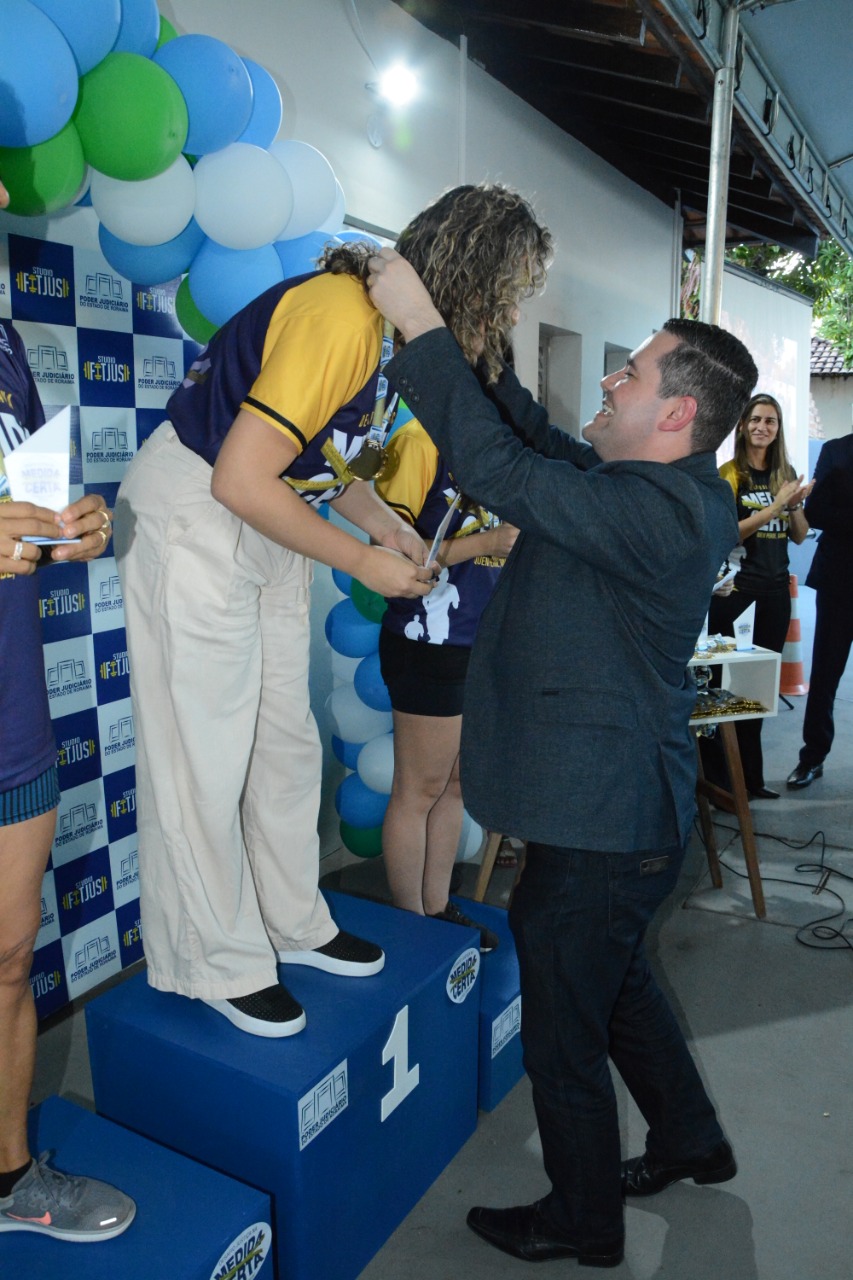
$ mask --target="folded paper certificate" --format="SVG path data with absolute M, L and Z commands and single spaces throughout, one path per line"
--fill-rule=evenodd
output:
M 434 561 L 437 555 L 450 523 L 451 518 L 453 513 L 459 504 L 462 495 L 458 493 L 449 507 L 437 530 L 431 547 L 428 553 L 425 563 L 428 564 Z
M 69 506 L 70 442 L 70 409 L 66 407 L 4 457 L 4 465 L 8 480 L 11 498 L 15 501 L 28 502 L 59 512 Z M 48 545 L 71 540 L 58 538 L 25 537 L 25 541 Z

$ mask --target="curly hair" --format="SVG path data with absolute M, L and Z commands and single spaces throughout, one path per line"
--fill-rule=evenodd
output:
M 499 376 L 518 304 L 543 286 L 553 243 L 548 229 L 537 223 L 530 205 L 519 195 L 496 183 L 453 187 L 414 218 L 401 234 L 396 249 L 416 269 L 438 310 L 472 364 L 482 357 L 491 382 Z M 352 274 L 365 281 L 369 270 L 367 263 L 374 250 L 357 241 L 325 251 L 321 265 L 327 270 Z
M 747 439 L 746 430 L 754 408 L 759 405 L 768 405 L 775 411 L 778 421 L 778 431 L 776 436 L 767 448 L 766 459 L 767 463 L 766 470 L 770 472 L 769 488 L 774 497 L 785 482 L 796 478 L 796 472 L 788 457 L 783 430 L 783 414 L 779 402 L 768 393 L 756 393 L 749 401 L 739 419 L 735 440 L 734 461 L 740 483 L 749 483 L 750 469 L 747 453 Z

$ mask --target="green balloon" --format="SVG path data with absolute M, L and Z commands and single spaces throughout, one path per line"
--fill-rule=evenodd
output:
M 372 622 L 379 622 L 387 609 L 387 602 L 384 597 L 366 587 L 356 579 L 352 579 L 350 593 L 352 601 L 357 610 L 363 617 Z
M 177 32 L 170 22 L 161 14 L 160 17 L 160 24 L 158 41 L 155 50 L 155 52 L 165 44 L 177 37 Z
M 109 54 L 80 80 L 80 91 L 73 119 L 80 136 L 87 162 L 99 171 L 113 178 L 128 181 L 144 180 L 164 172 L 181 153 L 187 137 L 188 115 L 184 99 L 175 81 L 159 65 L 138 54 L 121 52 Z
M 86 170 L 86 163 L 80 138 L 74 126 L 70 121 L 53 137 L 32 147 L 16 148 L 0 147 L 0 174 L 10 194 L 8 212 L 28 216 L 44 215 L 58 211 L 73 201 L 82 187 Z
M 349 851 L 355 855 L 364 858 L 374 858 L 380 856 L 382 852 L 382 827 L 368 828 L 357 828 L 342 820 L 340 824 L 340 833 L 342 841 Z
M 186 333 L 197 342 L 207 344 L 217 331 L 217 327 L 208 320 L 199 310 L 190 293 L 188 276 L 185 276 L 176 292 L 175 303 L 176 314 L 179 322 Z

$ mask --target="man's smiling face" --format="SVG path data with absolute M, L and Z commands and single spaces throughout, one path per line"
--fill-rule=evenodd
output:
M 603 399 L 601 408 L 583 430 L 583 438 L 593 446 L 604 461 L 645 457 L 647 444 L 653 440 L 659 421 L 667 416 L 667 403 L 659 397 L 660 375 L 658 360 L 680 345 L 677 338 L 662 330 L 648 339 L 629 356 L 624 368 L 602 379 Z

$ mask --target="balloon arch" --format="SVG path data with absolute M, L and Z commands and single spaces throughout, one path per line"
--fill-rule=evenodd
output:
M 278 138 L 282 125 L 282 96 L 271 74 L 214 37 L 198 34 L 178 35 L 151 0 L 0 0 L 0 79 L 5 101 L 0 123 L 0 174 L 10 191 L 9 213 L 43 217 L 75 205 L 91 204 L 98 219 L 101 252 L 117 273 L 139 285 L 156 285 L 182 277 L 176 295 L 176 317 L 190 338 L 205 344 L 222 324 L 261 292 L 284 279 L 312 270 L 325 245 L 340 238 L 372 238 L 344 229 L 345 195 L 326 157 L 305 141 Z M 325 620 L 336 686 L 328 700 L 334 755 L 350 772 L 336 791 L 342 843 L 360 857 L 381 854 L 381 828 L 394 774 L 391 705 L 380 673 L 377 646 L 384 600 L 337 571 L 333 577 L 343 596 Z M 458 856 L 472 858 L 482 842 L 482 830 L 465 814 Z

